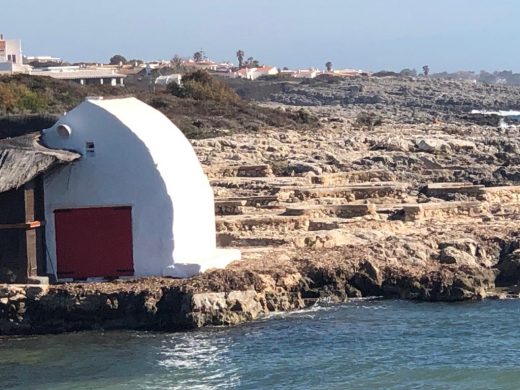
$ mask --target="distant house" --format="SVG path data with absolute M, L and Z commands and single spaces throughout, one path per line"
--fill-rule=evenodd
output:
M 311 79 L 316 77 L 321 73 L 319 70 L 315 69 L 305 69 L 301 70 L 297 70 L 293 72 L 292 72 L 291 76 L 295 78 L 307 78 Z
M 18 39 L 4 39 L 0 33 L 0 74 L 3 73 L 11 74 L 16 73 L 24 73 L 30 70 L 28 66 L 23 65 L 23 60 L 21 46 L 21 41 Z
M 181 74 L 172 74 L 168 75 L 164 75 L 158 76 L 155 80 L 155 84 L 157 85 L 161 85 L 165 86 L 171 83 L 175 83 L 179 86 L 181 84 L 182 76 Z
M 24 62 L 30 64 L 34 66 L 37 65 L 60 64 L 64 61 L 62 59 L 58 57 L 46 56 L 26 56 L 28 57 L 24 57 Z
M 160 276 L 188 277 L 211 268 L 221 267 L 240 257 L 240 251 L 217 249 L 216 241 L 213 193 L 192 146 L 177 127 L 158 111 L 134 98 L 110 99 L 88 99 L 59 119 L 56 124 L 42 132 L 41 140 L 18 138 L 0 143 L 0 210 L 20 210 L 15 213 L 0 213 L 0 269 L 5 269 L 4 276 L 13 275 L 11 280 L 24 281 L 36 275 L 52 275 L 61 280 L 153 275 Z
M 241 78 L 251 80 L 253 80 L 254 70 L 254 68 L 242 68 L 232 73 L 232 78 Z
M 120 73 L 114 68 L 109 67 L 105 68 L 99 67 L 93 68 L 89 68 L 77 66 L 58 66 L 54 67 L 50 67 L 33 69 L 30 74 L 34 76 L 46 76 L 56 79 L 73 81 L 82 85 L 100 85 L 123 86 L 126 75 Z
M 353 77 L 358 76 L 364 73 L 362 70 L 348 69 L 337 69 L 339 70 L 334 70 L 330 72 L 327 72 L 327 74 L 344 77 Z
M 190 59 L 188 60 L 184 61 L 183 60 L 182 65 L 188 68 L 190 68 L 194 70 L 203 70 L 216 71 L 219 66 L 220 65 L 210 60 L 196 61 L 192 60 L 194 59 Z
M 263 76 L 275 75 L 279 74 L 278 68 L 274 67 L 267 66 L 263 66 L 261 67 L 255 68 L 254 73 L 254 79 Z
M 278 69 L 275 67 L 264 66 L 262 67 L 242 68 L 232 73 L 232 78 L 242 78 L 252 80 L 254 80 L 262 76 L 269 75 L 275 75 L 279 73 Z

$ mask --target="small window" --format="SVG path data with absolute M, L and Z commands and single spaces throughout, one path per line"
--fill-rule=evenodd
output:
M 86 155 L 88 157 L 94 157 L 95 155 L 95 146 L 94 142 L 90 141 L 87 141 L 85 145 Z

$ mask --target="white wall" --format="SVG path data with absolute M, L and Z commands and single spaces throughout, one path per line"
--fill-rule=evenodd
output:
M 47 244 L 52 267 L 47 269 L 56 269 L 55 227 L 53 211 L 62 208 L 90 207 L 110 205 L 132 205 L 134 266 L 136 276 L 155 275 L 189 276 L 213 266 L 212 259 L 216 251 L 214 208 L 213 194 L 208 181 L 189 142 L 175 125 L 158 111 L 134 98 L 123 99 L 87 100 L 59 120 L 53 127 L 44 131 L 44 143 L 51 147 L 77 150 L 84 154 L 86 141 L 95 143 L 95 157 L 85 155 L 80 161 L 49 176 L 45 179 L 46 226 Z M 67 124 L 72 130 L 70 137 L 64 138 L 57 134 L 56 129 L 59 124 Z M 238 256 L 236 252 L 220 258 L 220 267 Z
M 21 41 L 16 39 L 7 39 L 9 40 L 5 40 L 5 57 L 0 58 L 0 62 L 12 62 L 22 66 L 23 62 L 21 47 Z M 8 61 L 8 57 L 14 55 L 16 58 L 16 62 L 12 61 Z

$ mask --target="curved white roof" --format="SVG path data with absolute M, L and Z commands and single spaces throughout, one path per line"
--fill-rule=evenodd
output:
M 84 158 L 73 167 L 68 173 L 64 171 L 46 181 L 46 211 L 48 220 L 53 220 L 51 211 L 61 208 L 82 207 L 97 207 L 107 205 L 123 205 L 132 206 L 134 261 L 135 275 L 164 275 L 187 276 L 214 266 L 219 266 L 227 262 L 219 255 L 219 264 L 214 263 L 216 247 L 213 193 L 191 144 L 177 127 L 162 113 L 135 98 L 99 99 L 90 98 L 61 118 L 54 127 L 45 131 L 44 142 L 51 147 L 76 150 L 84 154 Z M 61 124 L 66 124 L 72 130 L 69 137 L 60 136 L 55 129 Z M 54 235 L 52 221 L 46 227 Z M 86 154 L 87 142 L 93 150 Z M 50 243 L 51 252 L 55 251 L 54 243 Z M 231 257 L 237 258 L 236 251 Z

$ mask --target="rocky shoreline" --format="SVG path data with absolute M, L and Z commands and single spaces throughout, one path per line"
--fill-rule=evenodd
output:
M 270 101 L 303 105 L 320 123 L 319 130 L 264 129 L 255 133 L 224 136 L 191 141 L 214 188 L 218 246 L 241 249 L 244 258 L 222 270 L 214 270 L 187 280 L 153 278 L 97 283 L 79 283 L 45 286 L 25 286 L 5 285 L 0 287 L 0 335 L 38 334 L 101 329 L 127 329 L 172 331 L 187 330 L 214 325 L 236 325 L 272 313 L 303 309 L 322 301 L 337 303 L 353 298 L 374 296 L 422 301 L 462 301 L 489 298 L 519 297 L 520 267 L 520 158 L 520 126 L 503 126 L 464 119 L 469 109 L 500 109 L 517 108 L 518 87 L 474 85 L 468 83 L 403 79 L 348 79 L 332 85 L 322 81 L 286 86 Z M 383 118 L 382 123 L 360 123 L 358 114 L 365 111 Z
M 4 285 L 0 288 L 0 335 L 48 334 L 75 331 L 124 329 L 128 330 L 179 331 L 190 330 L 208 326 L 227 326 L 240 324 L 274 312 L 285 312 L 307 308 L 320 302 L 343 303 L 352 298 L 371 297 L 437 302 L 450 302 L 511 297 L 518 297 L 519 293 L 510 287 L 496 290 L 496 281 L 504 264 L 510 267 L 517 264 L 511 257 L 518 245 L 516 234 L 512 232 L 505 237 L 492 232 L 478 241 L 453 241 L 450 252 L 444 244 L 437 243 L 437 253 L 417 254 L 431 257 L 421 264 L 408 261 L 399 262 L 396 258 L 373 258 L 374 254 L 384 246 L 367 251 L 355 246 L 322 250 L 317 261 L 314 251 L 300 250 L 289 255 L 280 253 L 263 254 L 263 262 L 251 258 L 234 264 L 227 269 L 211 271 L 189 280 L 178 280 L 163 278 L 147 278 L 99 283 L 80 283 L 46 286 L 34 285 L 30 286 Z M 394 253 L 414 251 L 405 241 L 398 240 L 390 244 Z M 496 267 L 486 267 L 472 262 L 495 256 L 501 259 Z

